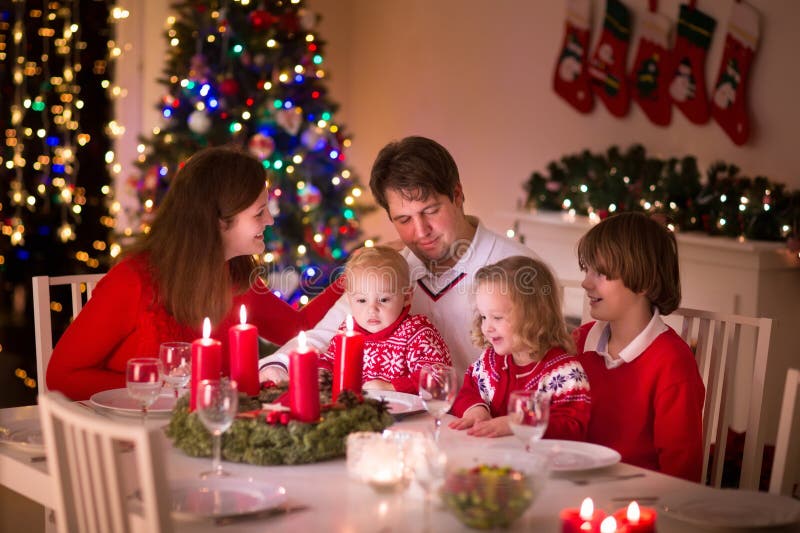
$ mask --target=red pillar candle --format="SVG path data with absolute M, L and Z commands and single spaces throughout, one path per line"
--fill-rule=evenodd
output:
M 222 362 L 221 351 L 222 346 L 220 342 L 210 337 L 211 328 L 210 319 L 206 317 L 203 323 L 203 337 L 192 342 L 192 360 L 190 402 L 190 410 L 194 411 L 196 407 L 197 390 L 197 385 L 201 380 L 208 379 L 219 379 L 221 372 L 221 364 Z
M 560 516 L 562 523 L 562 533 L 596 533 L 600 531 L 600 525 L 606 514 L 601 510 L 595 510 L 592 499 L 587 497 L 582 502 L 580 509 L 572 508 L 565 509 L 560 512 Z
M 318 421 L 320 414 L 319 380 L 318 373 L 318 353 L 307 345 L 305 332 L 301 331 L 298 338 L 299 342 L 298 350 L 289 353 L 289 389 L 290 409 L 293 417 L 303 422 L 314 422 Z
M 346 318 L 346 325 L 347 331 L 337 335 L 336 344 L 336 352 L 334 356 L 332 401 L 336 402 L 340 391 L 349 390 L 356 393 L 360 393 L 362 389 L 362 376 L 364 335 L 354 330 L 353 317 L 348 314 Z
M 620 530 L 629 533 L 655 533 L 656 529 L 655 525 L 657 513 L 653 508 L 641 507 L 633 500 L 626 509 L 619 509 L 614 514 Z
M 240 391 L 250 396 L 257 396 L 260 388 L 258 376 L 258 335 L 256 327 L 246 323 L 246 306 L 240 305 L 240 324 L 229 327 L 230 378 L 238 383 Z

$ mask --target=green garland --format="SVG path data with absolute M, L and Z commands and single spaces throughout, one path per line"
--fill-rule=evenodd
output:
M 222 455 L 225 460 L 260 465 L 296 464 L 316 462 L 343 456 L 345 452 L 345 442 L 348 434 L 358 431 L 380 431 L 394 423 L 385 402 L 368 398 L 360 399 L 348 391 L 341 393 L 337 403 L 323 407 L 320 423 L 304 423 L 292 420 L 286 425 L 278 424 L 272 425 L 266 422 L 263 415 L 255 418 L 237 418 L 223 437 Z M 194 457 L 210 457 L 212 453 L 212 437 L 195 413 L 189 411 L 189 401 L 187 395 L 178 400 L 166 432 L 177 448 Z M 276 387 L 261 390 L 258 398 L 239 395 L 239 413 L 259 409 L 262 403 L 269 403 L 287 389 Z M 322 401 L 330 399 L 329 392 L 322 392 Z
M 695 157 L 661 159 L 648 156 L 641 145 L 632 145 L 625 154 L 615 146 L 602 153 L 583 152 L 566 156 L 547 165 L 547 175 L 535 171 L 526 183 L 527 206 L 547 210 L 560 210 L 603 218 L 616 211 L 639 211 L 648 213 L 672 225 L 673 229 L 704 231 L 709 234 L 772 241 L 786 240 L 790 250 L 800 251 L 800 190 L 790 191 L 762 176 L 751 178 L 740 176 L 738 166 L 721 162 L 711 164 L 703 181 Z

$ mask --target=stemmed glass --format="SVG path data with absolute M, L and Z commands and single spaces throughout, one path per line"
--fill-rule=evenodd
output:
M 526 446 L 526 450 L 530 452 L 532 444 L 540 440 L 545 432 L 548 424 L 550 403 L 549 397 L 535 390 L 512 391 L 509 396 L 508 407 L 509 425 L 512 431 Z
M 163 380 L 173 388 L 176 400 L 179 398 L 179 389 L 185 386 L 191 377 L 191 344 L 184 342 L 167 342 L 160 345 L 159 354 L 159 358 L 163 366 Z
M 228 379 L 220 380 L 201 380 L 197 386 L 197 399 L 196 408 L 199 418 L 207 429 L 212 433 L 213 441 L 213 450 L 212 471 L 200 473 L 201 478 L 216 476 L 220 477 L 231 475 L 223 470 L 221 459 L 221 436 L 231 425 L 238 410 L 238 388 L 236 382 Z
M 452 367 L 441 364 L 425 365 L 420 372 L 420 380 L 419 395 L 427 411 L 435 418 L 434 435 L 434 441 L 438 443 L 442 417 L 449 411 L 455 399 L 457 392 L 457 384 L 455 371 Z
M 158 358 L 135 358 L 131 359 L 127 362 L 126 373 L 126 387 L 129 395 L 140 403 L 142 414 L 142 422 L 145 423 L 147 419 L 147 410 L 155 401 L 159 395 L 162 387 L 161 375 L 162 371 L 162 365 Z

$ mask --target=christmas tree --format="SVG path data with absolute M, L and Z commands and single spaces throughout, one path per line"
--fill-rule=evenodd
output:
M 5 138 L 0 153 L 0 304 L 0 345 L 8 352 L 30 355 L 34 353 L 30 277 L 38 275 L 56 275 L 105 271 L 118 248 L 109 238 L 114 221 L 109 172 L 105 163 L 114 159 L 105 129 L 110 118 L 109 79 L 111 72 L 108 56 L 114 45 L 112 38 L 114 17 L 105 2 L 63 2 L 55 0 L 0 2 L 0 120 L 0 128 Z M 68 313 L 63 313 L 57 292 L 51 304 L 55 333 L 67 326 Z M 14 372 L 31 389 L 36 382 L 28 376 L 35 363 L 32 357 Z
M 145 231 L 177 170 L 190 155 L 207 146 L 239 144 L 261 160 L 268 171 L 270 195 L 269 207 L 276 223 L 265 231 L 266 252 L 263 261 L 272 273 L 272 288 L 291 303 L 304 303 L 309 295 L 328 283 L 332 271 L 358 242 L 360 232 L 357 216 L 365 209 L 358 204 L 362 189 L 346 165 L 345 149 L 351 144 L 342 126 L 335 121 L 336 104 L 330 100 L 325 84 L 324 42 L 314 32 L 319 18 L 298 0 L 246 1 L 192 0 L 172 5 L 175 15 L 170 17 L 166 34 L 169 44 L 162 84 L 166 90 L 158 105 L 164 122 L 140 142 L 138 165 L 143 172 L 135 184 L 143 208 L 139 230 Z M 275 273 L 282 273 L 283 284 L 276 279 Z

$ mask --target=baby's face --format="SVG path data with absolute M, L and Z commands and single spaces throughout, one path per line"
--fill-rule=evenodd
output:
M 398 280 L 396 273 L 390 269 L 364 267 L 353 271 L 348 278 L 347 295 L 353 317 L 360 326 L 371 333 L 375 333 L 391 325 L 400 315 L 404 306 L 410 301 L 410 295 L 404 294 L 403 289 L 406 285 Z

